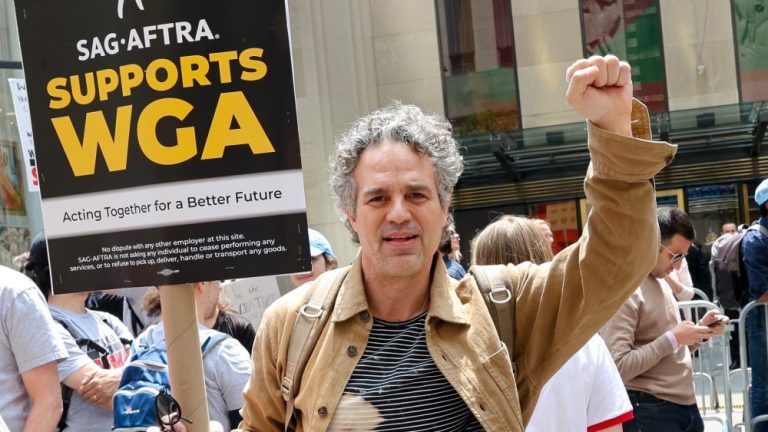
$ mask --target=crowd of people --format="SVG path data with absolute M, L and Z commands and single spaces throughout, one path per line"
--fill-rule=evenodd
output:
M 268 307 L 257 329 L 222 303 L 220 280 L 193 283 L 200 337 L 229 334 L 202 358 L 209 413 L 218 430 L 257 431 L 429 430 L 452 431 L 704 431 L 694 395 L 691 353 L 711 338 L 723 334 L 730 319 L 720 310 L 711 310 L 695 321 L 681 315 L 676 302 L 692 298 L 694 283 L 686 261 L 694 236 L 691 220 L 681 209 L 656 207 L 653 177 L 673 160 L 676 146 L 651 140 L 647 109 L 632 97 L 631 66 L 610 55 L 578 60 L 566 71 L 568 103 L 586 118 L 591 161 L 584 184 L 591 210 L 580 239 L 553 256 L 551 227 L 545 221 L 502 215 L 471 239 L 472 266 L 497 266 L 504 283 L 496 288 L 512 306 L 506 321 L 515 342 L 503 344 L 472 270 L 463 268 L 458 234 L 449 210 L 453 189 L 463 169 L 462 155 L 446 118 L 426 114 L 414 106 L 395 103 L 358 120 L 339 140 L 330 162 L 330 182 L 343 220 L 360 252 L 350 265 L 339 267 L 328 239 L 311 228 L 308 233 L 311 271 L 290 278 L 297 288 Z M 44 237 L 37 237 L 22 268 L 27 276 L 0 266 L 0 416 L 11 431 L 103 431 L 112 428 L 112 398 L 130 354 L 151 343 L 165 344 L 163 323 L 150 324 L 162 313 L 157 288 L 145 290 L 143 306 L 126 298 L 90 297 L 87 293 L 52 295 Z M 314 339 L 293 394 L 285 393 L 285 370 L 291 366 L 292 331 L 316 291 L 328 286 L 333 297 Z M 744 235 L 743 252 L 749 299 L 768 299 L 768 236 L 752 228 Z M 753 416 L 768 412 L 764 320 L 747 319 L 753 386 Z M 761 212 L 758 224 L 768 229 L 768 179 L 754 195 Z M 173 430 L 185 431 L 184 421 L 172 425 Z M 110 313 L 89 308 L 102 304 Z

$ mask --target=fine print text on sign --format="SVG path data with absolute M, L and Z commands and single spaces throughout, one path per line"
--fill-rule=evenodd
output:
M 43 211 L 54 289 L 58 293 L 147 285 L 160 285 L 295 272 L 309 268 L 304 197 L 285 5 L 282 1 L 235 0 L 222 3 L 216 0 L 152 1 L 65 0 L 51 3 L 40 0 L 16 0 L 16 8 L 36 150 Z

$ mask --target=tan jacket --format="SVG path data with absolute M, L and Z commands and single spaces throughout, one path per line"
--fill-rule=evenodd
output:
M 658 251 L 658 226 L 656 221 L 653 176 L 672 160 L 677 147 L 668 144 L 649 141 L 650 133 L 647 110 L 636 101 L 633 112 L 633 132 L 639 139 L 614 135 L 588 123 L 589 145 L 592 160 L 585 183 L 587 198 L 593 207 L 580 242 L 560 252 L 550 264 L 539 266 L 528 263 L 508 267 L 510 283 L 517 297 L 514 357 L 518 370 L 515 377 L 507 352 L 500 342 L 486 307 L 472 277 L 456 282 L 447 277 L 444 266 L 438 262 L 434 267 L 430 291 L 431 299 L 426 326 L 426 343 L 436 364 L 487 431 L 522 431 L 531 414 L 542 385 L 608 320 L 654 266 Z M 295 402 L 299 414 L 297 431 L 327 431 L 347 382 L 365 348 L 372 323 L 364 292 L 360 263 L 358 259 L 351 267 L 340 289 L 333 312 L 306 367 Z M 253 376 L 246 389 L 241 431 L 283 431 L 285 405 L 280 389 L 290 337 L 299 308 L 306 302 L 312 285 L 306 285 L 280 299 L 266 311 L 258 330 L 253 352 Z

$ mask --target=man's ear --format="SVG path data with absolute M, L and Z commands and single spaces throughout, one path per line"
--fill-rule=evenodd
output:
M 356 219 L 353 213 L 350 209 L 345 208 L 344 211 L 343 209 L 345 215 L 349 221 L 355 231 L 357 231 L 355 226 L 356 224 Z

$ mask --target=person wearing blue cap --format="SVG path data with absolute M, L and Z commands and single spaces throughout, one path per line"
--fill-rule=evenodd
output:
M 290 278 L 294 286 L 298 287 L 306 283 L 314 280 L 321 274 L 327 271 L 335 269 L 338 264 L 329 242 L 324 235 L 314 229 L 308 228 L 309 246 L 312 266 L 310 272 L 292 274 Z
M 746 231 L 741 246 L 741 253 L 746 271 L 749 286 L 747 291 L 748 301 L 756 300 L 764 302 L 768 300 L 768 237 L 765 233 L 768 228 L 768 179 L 764 179 L 758 186 L 755 192 L 755 201 L 759 208 L 760 218 L 752 225 L 757 225 L 763 229 L 751 229 Z M 766 350 L 766 334 L 765 321 L 757 309 L 746 317 L 746 328 L 749 356 L 749 365 L 752 370 L 752 377 L 750 401 L 751 418 L 768 413 L 768 354 Z M 768 421 L 759 424 L 752 430 L 756 432 L 768 432 Z

